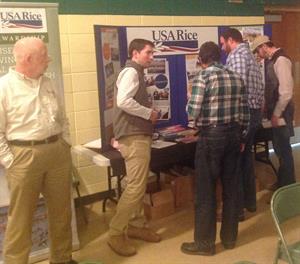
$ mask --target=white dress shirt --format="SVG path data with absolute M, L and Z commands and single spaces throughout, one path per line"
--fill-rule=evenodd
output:
M 279 56 L 274 65 L 274 70 L 279 82 L 279 88 L 278 90 L 279 94 L 279 98 L 277 102 L 274 110 L 273 115 L 280 117 L 282 113 L 285 109 L 287 105 L 292 98 L 293 94 L 293 88 L 294 82 L 293 84 L 292 69 L 292 64 L 290 60 L 283 56 Z
M 133 98 L 137 92 L 139 88 L 139 79 L 137 71 L 132 67 L 125 67 L 120 73 L 117 80 L 116 84 L 118 89 L 117 96 L 117 106 L 121 109 L 129 114 L 143 118 L 147 120 L 150 119 L 152 109 L 141 105 Z
M 49 78 L 45 76 L 41 76 L 38 80 L 28 78 L 21 74 L 10 68 L 9 72 L 0 79 L 0 163 L 7 168 L 12 164 L 14 158 L 7 141 L 16 140 L 28 141 L 33 140 L 42 140 L 54 135 L 62 134 L 62 137 L 70 144 L 69 125 L 65 115 L 65 112 L 59 99 L 58 94 Z

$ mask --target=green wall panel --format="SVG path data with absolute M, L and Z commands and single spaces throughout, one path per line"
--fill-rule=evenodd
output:
M 105 14 L 107 11 L 109 7 L 109 3 L 110 1 L 104 0 L 59 0 L 60 9 L 60 13 L 63 14 Z M 111 2 L 115 2 L 114 0 L 110 0 L 112 1 Z
M 300 0 L 266 0 L 264 1 L 266 5 L 294 5 L 298 4 L 298 5 L 300 4 Z
M 203 16 L 212 15 L 216 16 L 231 15 L 252 16 L 263 15 L 263 5 L 260 0 L 245 0 L 243 4 L 231 4 L 226 0 L 100 0 L 96 1 L 86 0 L 65 0 L 61 1 L 63 5 L 61 11 L 63 13 L 74 14 L 112 14 L 135 15 L 170 15 L 193 16 Z
M 244 0 L 244 3 L 240 4 L 228 3 L 228 0 L 55 0 L 26 0 L 28 1 L 20 0 L 11 0 L 1 1 L 0 2 L 59 2 L 59 14 L 108 14 L 131 15 L 157 15 L 202 16 L 262 16 L 264 12 L 263 10 L 264 2 L 263 0 Z

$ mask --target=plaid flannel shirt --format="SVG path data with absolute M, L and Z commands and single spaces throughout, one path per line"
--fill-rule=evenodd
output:
M 247 130 L 250 116 L 249 114 L 249 110 L 245 88 L 243 81 L 239 75 L 226 68 L 221 64 L 217 63 L 213 63 L 208 67 L 200 71 L 196 76 L 193 82 L 192 93 L 187 105 L 187 111 L 189 115 L 195 118 L 196 126 L 199 127 L 203 127 L 211 125 L 224 124 L 232 122 L 236 122 L 240 124 L 243 130 Z
M 241 76 L 244 81 L 246 87 L 249 107 L 253 109 L 258 109 L 262 108 L 264 101 L 264 88 L 261 71 L 259 66 L 249 48 L 248 44 L 244 43 L 240 43 L 233 51 L 231 51 L 227 58 L 226 65 L 228 68 L 237 73 Z

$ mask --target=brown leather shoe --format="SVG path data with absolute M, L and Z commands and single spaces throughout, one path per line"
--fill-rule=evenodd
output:
M 127 232 L 128 237 L 143 240 L 149 242 L 160 242 L 161 240 L 161 236 L 150 229 L 148 228 L 142 227 L 144 228 L 133 227 L 135 226 L 129 226 Z
M 122 256 L 132 256 L 136 254 L 136 248 L 129 242 L 128 238 L 125 237 L 125 235 L 118 235 L 116 236 L 109 236 L 108 242 L 107 242 L 113 251 Z
M 73 260 L 71 260 L 67 262 L 62 262 L 56 263 L 50 262 L 50 264 L 78 264 L 78 262 L 76 262 L 76 261 L 72 259 Z
M 194 242 L 188 243 L 190 242 L 186 242 L 181 245 L 181 251 L 186 254 L 192 255 L 196 255 L 211 256 L 215 254 L 215 246 L 213 245 L 209 247 L 203 247 L 203 248 L 199 246 Z
M 270 191 L 275 192 L 278 188 L 278 183 L 276 180 L 276 182 L 269 184 L 267 184 L 265 188 Z

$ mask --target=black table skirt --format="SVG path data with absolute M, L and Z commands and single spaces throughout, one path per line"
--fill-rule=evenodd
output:
M 196 141 L 191 143 L 178 143 L 174 145 L 164 148 L 159 149 L 153 148 L 151 150 L 151 155 L 150 170 L 154 172 L 158 172 L 162 170 L 167 169 L 171 167 L 175 164 L 183 164 L 193 166 L 194 162 L 194 158 L 196 146 Z M 126 175 L 126 170 L 124 160 L 119 151 L 115 149 L 111 148 L 112 149 L 102 152 L 98 149 L 91 149 L 97 152 L 109 159 L 111 166 L 113 175 Z
M 154 172 L 158 172 L 169 168 L 176 164 L 187 165 L 194 168 L 194 161 L 196 146 L 196 141 L 191 143 L 178 143 L 175 145 L 159 149 L 153 148 L 151 150 L 151 155 L 150 170 Z M 126 175 L 126 169 L 125 165 L 124 160 L 119 151 L 111 147 L 112 148 L 103 152 L 98 149 L 92 149 L 101 154 L 110 160 L 112 171 L 113 176 Z M 272 128 L 264 128 L 260 127 L 257 131 L 255 136 L 254 143 L 272 141 Z

